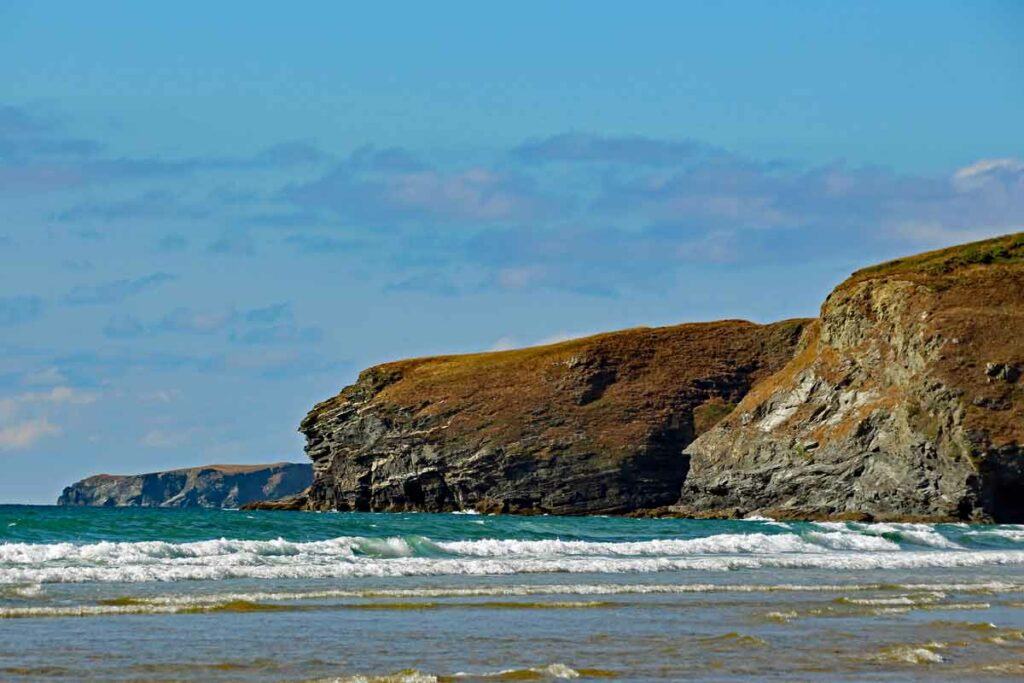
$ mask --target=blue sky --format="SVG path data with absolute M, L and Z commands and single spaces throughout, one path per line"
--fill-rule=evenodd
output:
M 0 502 L 51 502 L 65 484 L 96 472 L 134 472 L 214 462 L 302 460 L 297 423 L 312 404 L 333 394 L 369 364 L 406 356 L 515 347 L 609 329 L 722 318 L 763 321 L 813 314 L 829 289 L 857 267 L 899 255 L 1024 228 L 1024 5 L 1018 2 L 866 2 L 478 3 L 246 3 L 6 2 L 0 5 Z

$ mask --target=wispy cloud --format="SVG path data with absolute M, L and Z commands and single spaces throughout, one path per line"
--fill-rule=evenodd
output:
M 377 223 L 390 221 L 491 222 L 538 218 L 553 215 L 556 199 L 544 193 L 530 176 L 499 169 L 477 166 L 455 170 L 444 170 L 423 165 L 403 150 L 361 150 L 345 162 L 338 164 L 318 180 L 287 187 L 283 195 L 298 206 L 309 209 L 327 209 L 340 216 Z
M 252 256 L 256 250 L 256 243 L 252 236 L 245 232 L 244 231 L 226 231 L 219 237 L 208 245 L 207 251 L 214 254 L 244 256 Z
M 67 377 L 61 373 L 59 369 L 55 366 L 51 366 L 26 373 L 21 383 L 32 386 L 49 386 L 62 384 L 67 382 Z
M 63 298 L 65 303 L 75 305 L 88 305 L 117 303 L 155 287 L 177 279 L 174 275 L 162 272 L 157 273 L 134 279 L 122 279 L 95 285 L 76 287 Z
M 59 405 L 63 404 L 84 405 L 94 403 L 98 397 L 96 393 L 78 390 L 67 386 L 56 386 L 46 391 L 39 391 L 25 392 L 11 396 L 0 397 L 0 418 L 13 416 L 21 407 L 33 405 Z
M 0 450 L 13 450 L 30 447 L 43 438 L 61 433 L 61 428 L 53 422 L 52 412 L 61 406 L 88 405 L 97 401 L 99 395 L 93 392 L 83 391 L 66 386 L 57 386 L 45 391 L 33 391 L 0 398 Z
M 95 156 L 103 147 L 93 140 L 72 137 L 62 133 L 57 122 L 42 116 L 23 107 L 0 105 L 0 161 L 10 163 L 45 157 L 70 157 L 83 158 Z
M 285 238 L 284 243 L 294 247 L 301 251 L 309 253 L 337 253 L 350 252 L 364 245 L 355 240 L 320 234 L 294 234 Z
M 267 324 L 290 320 L 293 318 L 293 314 L 291 305 L 287 303 L 279 303 L 263 307 L 248 310 L 243 312 L 241 316 L 246 322 Z
M 315 343 L 321 339 L 323 334 L 321 329 L 314 327 L 298 327 L 291 325 L 268 325 L 249 329 L 231 336 L 232 340 L 243 344 L 256 345 L 275 345 L 279 344 L 286 345 Z
M 35 418 L 7 425 L 0 424 L 0 451 L 15 450 L 29 447 L 45 437 L 61 433 L 60 428 L 52 423 L 46 418 Z
M 520 339 L 512 335 L 505 335 L 496 340 L 487 350 L 492 351 L 503 351 L 521 348 L 546 345 L 555 344 L 596 334 L 595 332 L 567 332 L 563 331 L 552 334 L 537 340 L 526 342 L 521 342 Z
M 108 201 L 93 200 L 75 205 L 57 214 L 57 219 L 66 222 L 96 221 L 105 222 L 157 218 L 191 220 L 201 219 L 209 216 L 211 211 L 210 207 L 186 203 L 173 193 L 160 190 L 153 190 L 133 199 Z
M 239 310 L 233 307 L 206 310 L 181 307 L 173 310 L 154 321 L 145 322 L 132 315 L 117 315 L 110 318 L 104 328 L 104 334 L 111 339 L 130 339 L 170 334 L 207 335 L 226 334 L 225 339 L 242 344 L 252 345 L 310 344 L 321 340 L 322 332 L 319 328 L 299 326 L 294 323 L 294 315 L 290 304 L 282 303 L 259 308 Z
M 290 141 L 271 146 L 256 155 L 250 163 L 255 166 L 284 167 L 290 167 L 308 165 L 314 165 L 330 161 L 332 157 L 312 143 L 307 141 Z
M 102 183 L 125 183 L 183 178 L 206 172 L 229 171 L 256 171 L 322 165 L 331 161 L 331 156 L 307 141 L 290 141 L 271 146 L 251 156 L 165 158 L 157 156 L 135 158 L 111 155 L 100 141 L 68 135 L 59 121 L 26 107 L 0 105 L 0 192 L 11 193 L 40 192 L 86 187 Z M 151 206 L 141 204 L 107 208 L 124 213 L 132 209 L 152 210 Z M 105 209 L 101 206 L 92 207 L 92 213 L 98 216 Z M 86 204 L 81 210 L 87 214 L 91 208 Z M 66 217 L 71 220 L 76 214 L 72 211 Z
M 187 248 L 188 244 L 187 238 L 180 234 L 172 233 L 161 237 L 157 244 L 157 248 L 162 251 L 172 252 L 175 251 L 181 251 Z
M 606 136 L 582 133 L 564 133 L 543 138 L 529 140 L 512 150 L 512 155 L 521 160 L 533 163 L 607 163 L 634 166 L 668 166 L 692 163 L 696 160 L 727 155 L 724 151 L 696 140 L 660 140 L 637 135 L 617 136 Z
M 153 429 L 144 433 L 139 440 L 139 444 L 147 448 L 162 449 L 167 449 L 181 447 L 190 443 L 196 434 L 196 429 L 177 429 L 173 430 L 159 429 Z
M 42 314 L 44 306 L 42 298 L 30 296 L 22 296 L 18 297 L 0 297 L 0 326 L 10 326 L 28 322 L 37 318 Z
M 211 334 L 222 330 L 238 318 L 237 312 L 233 310 L 219 310 L 207 311 L 184 308 L 178 308 L 164 316 L 152 329 L 158 332 L 172 332 L 198 334 Z
M 460 292 L 460 288 L 447 276 L 439 272 L 429 272 L 414 275 L 388 284 L 384 287 L 384 291 L 392 293 L 422 293 L 448 297 L 456 296 Z

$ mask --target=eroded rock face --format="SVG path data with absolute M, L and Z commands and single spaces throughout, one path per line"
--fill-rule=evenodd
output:
M 269 465 L 242 466 L 234 465 L 217 465 L 136 475 L 95 475 L 65 488 L 56 504 L 65 506 L 144 507 L 199 507 L 232 508 L 257 501 L 272 500 L 294 495 L 306 489 L 312 481 L 312 469 L 309 464 L 278 463 Z
M 356 383 L 314 408 L 301 425 L 316 477 L 308 493 L 273 506 L 324 510 L 475 510 L 496 512 L 577 514 L 622 513 L 668 505 L 676 500 L 688 467 L 682 449 L 733 407 L 757 381 L 779 370 L 791 357 L 808 322 L 801 319 L 764 326 L 737 321 L 630 330 L 537 348 L 486 354 L 419 359 L 382 365 L 363 372 Z
M 676 512 L 698 516 L 742 516 L 751 514 L 822 518 L 865 517 L 1024 521 L 1024 388 L 1020 383 L 1024 357 L 1024 235 L 1017 235 L 897 261 L 859 272 L 829 295 L 802 351 L 781 372 L 757 385 L 728 417 L 689 446 L 690 468 Z

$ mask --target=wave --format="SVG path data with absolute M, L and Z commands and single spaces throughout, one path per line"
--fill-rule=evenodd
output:
M 598 669 L 589 669 L 585 668 L 575 669 L 560 663 L 553 663 L 548 665 L 518 669 L 507 669 L 490 672 L 459 672 L 448 675 L 436 675 L 413 669 L 409 669 L 381 675 L 359 675 L 315 680 L 307 683 L 444 683 L 463 679 L 528 680 L 562 680 L 588 678 L 617 678 L 617 673 Z
M 821 552 L 823 548 L 794 534 L 722 534 L 701 538 L 676 540 L 672 539 L 629 542 L 606 542 L 542 540 L 488 539 L 440 543 L 436 545 L 441 549 L 460 556 L 471 557 L 575 556 L 630 557 L 654 556 L 658 557 L 705 554 L 804 553 Z
M 155 562 L 124 564 L 113 561 L 102 566 L 26 566 L 0 569 L 0 583 L 162 582 L 192 580 L 248 579 L 322 579 L 356 577 L 446 576 L 470 576 L 563 573 L 617 574 L 699 570 L 712 572 L 745 569 L 820 569 L 853 570 L 981 567 L 996 565 L 1024 566 L 1024 551 L 985 551 L 948 553 L 854 553 L 666 558 L 594 558 L 500 559 L 471 558 L 451 559 L 421 558 L 346 560 L 340 557 L 294 558 L 284 562 L 244 554 L 212 556 L 196 562 Z
M 182 560 L 231 555 L 240 557 L 283 558 L 307 556 L 345 558 L 478 557 L 482 558 L 595 556 L 600 557 L 672 557 L 693 555 L 807 553 L 851 550 L 881 552 L 898 552 L 906 545 L 948 550 L 966 550 L 963 546 L 945 537 L 927 525 L 897 524 L 860 525 L 825 522 L 812 525 L 817 529 L 796 533 L 725 533 L 689 539 L 663 539 L 617 542 L 549 539 L 531 540 L 489 538 L 457 541 L 435 541 L 421 536 L 383 537 L 344 536 L 318 541 L 216 539 L 178 543 L 165 541 L 74 543 L 0 543 L 0 566 L 62 562 L 89 563 L 141 563 L 156 560 Z M 1024 539 L 1024 530 L 971 531 L 964 535 L 992 535 L 1011 540 Z
M 709 583 L 675 584 L 648 583 L 634 584 L 536 584 L 402 588 L 305 590 L 299 591 L 258 591 L 203 594 L 171 594 L 126 599 L 135 604 L 174 605 L 201 605 L 240 601 L 259 602 L 288 602 L 331 599 L 384 599 L 522 597 L 607 596 L 674 594 L 756 593 L 853 593 L 898 592 L 897 596 L 890 598 L 839 598 L 844 603 L 873 606 L 932 604 L 947 597 L 948 593 L 975 594 L 1014 593 L 1024 591 L 1024 582 L 987 581 L 974 583 L 883 584 L 879 583 L 845 584 L 717 584 Z
M 921 524 L 872 524 L 820 522 L 782 529 L 768 527 L 769 532 L 721 533 L 701 537 L 622 541 L 488 538 L 469 540 L 435 540 L 421 536 L 344 536 L 316 541 L 219 539 L 184 542 L 159 541 L 75 543 L 0 543 L 0 586 L 29 585 L 51 583 L 172 581 L 241 578 L 268 579 L 562 573 L 643 573 L 692 570 L 725 571 L 740 569 L 801 568 L 861 570 L 974 567 L 1024 564 L 1024 527 L 1012 526 L 987 528 L 943 527 Z
M 963 549 L 962 545 L 944 536 L 936 527 L 927 524 L 907 523 L 874 523 L 870 524 L 846 522 L 817 522 L 814 526 L 843 535 L 851 535 L 866 539 L 888 540 L 894 544 L 905 544 L 942 549 Z
M 965 532 L 965 536 L 981 539 L 993 539 L 1018 543 L 1024 543 L 1024 528 L 1010 528 L 970 531 Z
M 363 589 L 311 589 L 292 591 L 259 591 L 204 593 L 171 593 L 160 595 L 131 595 L 107 598 L 85 604 L 18 604 L 0 607 L 0 619 L 224 613 L 252 613 L 330 609 L 378 610 L 483 608 L 492 609 L 574 609 L 616 607 L 624 604 L 607 598 L 630 596 L 700 594 L 777 594 L 796 593 L 815 594 L 840 593 L 831 605 L 869 609 L 871 614 L 906 613 L 912 609 L 945 611 L 987 609 L 991 603 L 949 601 L 950 595 L 993 594 L 1024 591 L 1024 583 L 989 581 L 976 583 L 884 584 L 880 583 L 840 584 L 539 584 Z M 803 613 L 793 610 L 765 614 L 766 618 L 777 621 L 798 618 Z M 834 610 L 817 608 L 806 613 L 820 615 Z M 1017 630 L 1002 636 L 1024 640 Z

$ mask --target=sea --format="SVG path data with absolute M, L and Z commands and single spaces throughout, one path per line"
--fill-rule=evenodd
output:
M 352 513 L 0 506 L 0 681 L 364 681 L 397 682 L 530 680 L 709 681 L 820 681 L 995 680 L 1024 678 L 1024 525 L 801 523 L 756 519 L 730 521 L 458 514 Z

